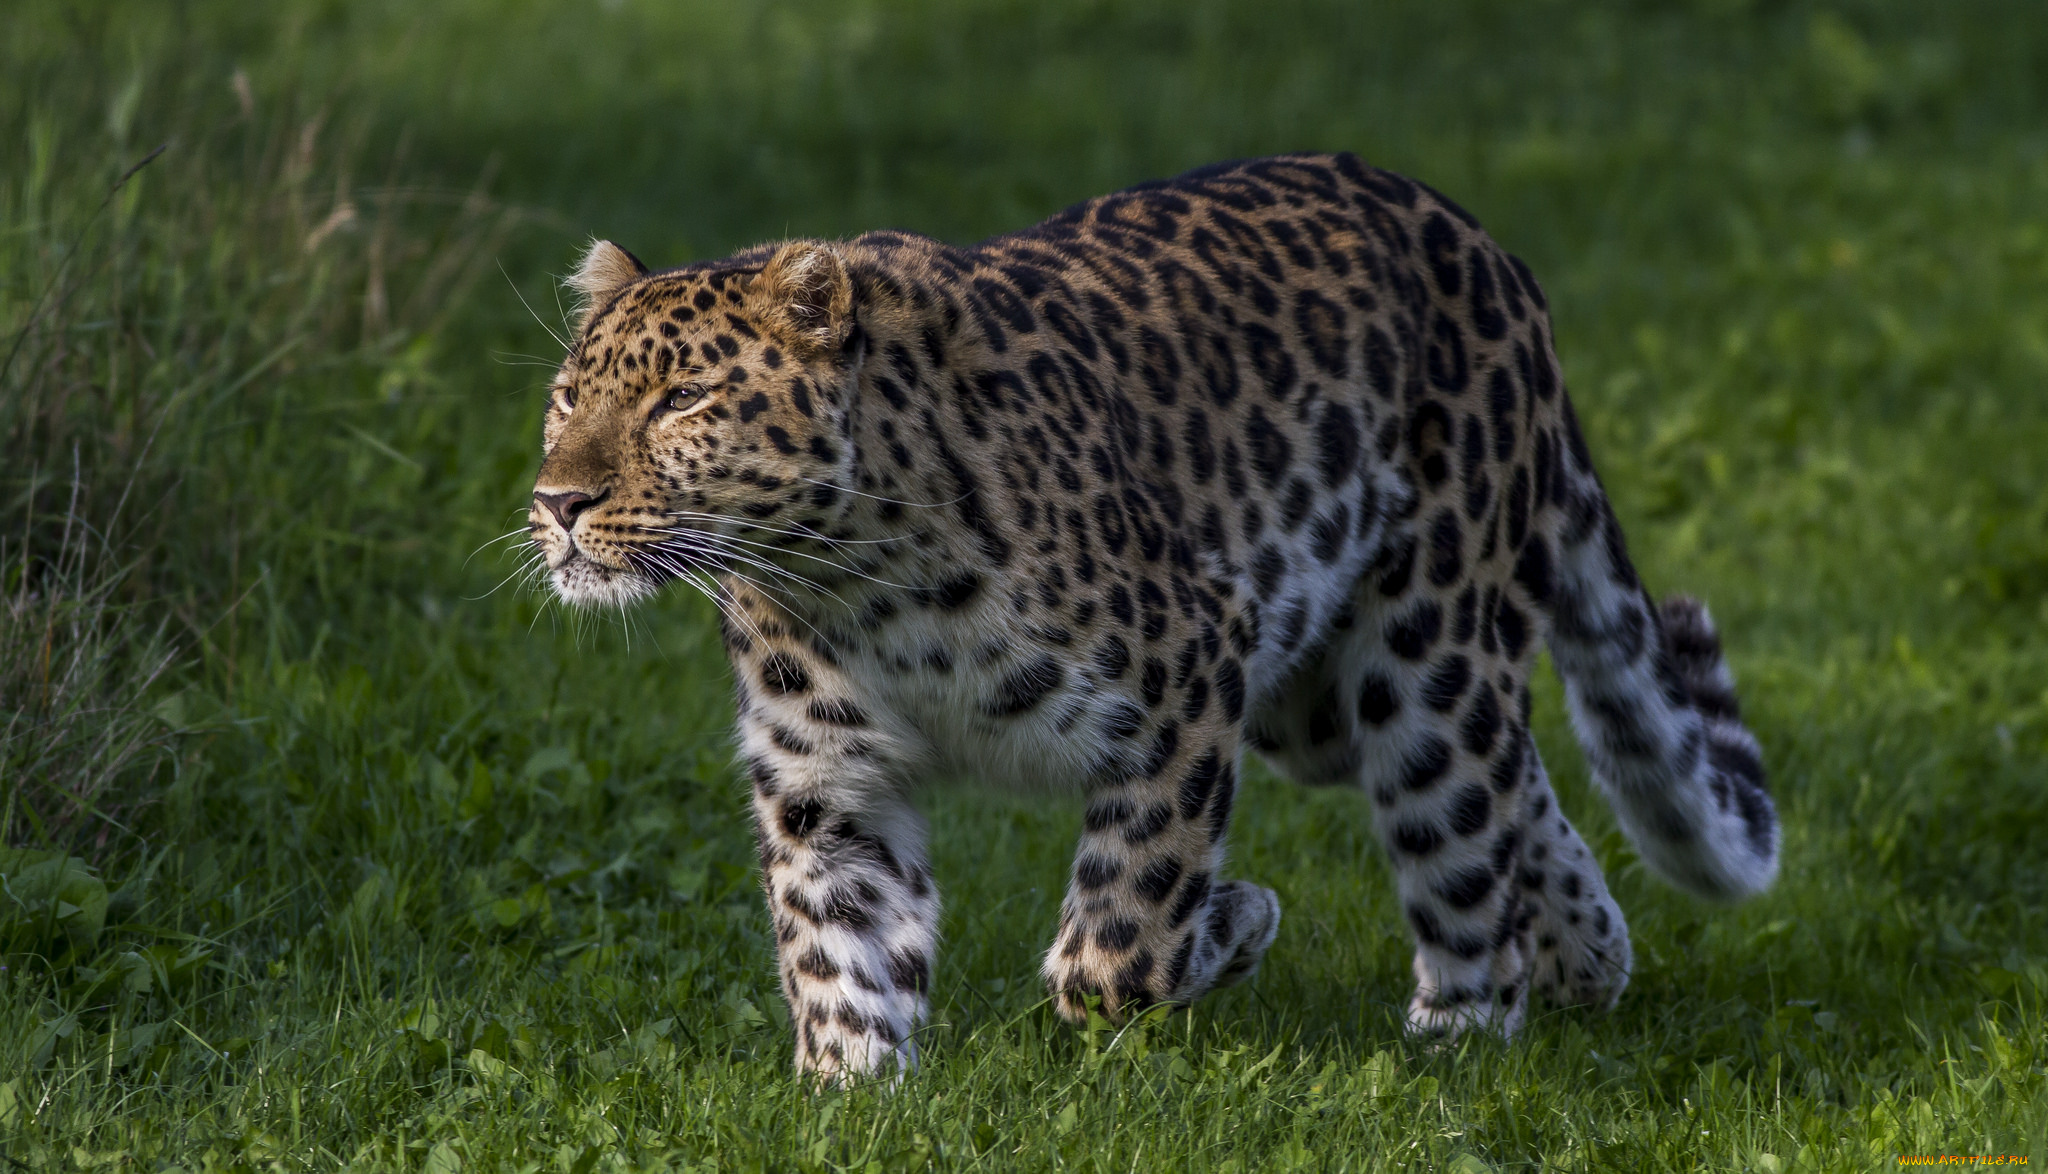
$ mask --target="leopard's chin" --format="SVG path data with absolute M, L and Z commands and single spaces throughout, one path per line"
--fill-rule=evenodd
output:
M 634 569 L 611 568 L 595 562 L 580 552 L 573 552 L 550 571 L 549 580 L 557 595 L 565 602 L 578 607 L 624 607 L 653 595 L 658 586 L 650 577 Z

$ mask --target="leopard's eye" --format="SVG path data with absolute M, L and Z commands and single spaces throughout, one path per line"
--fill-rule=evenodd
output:
M 699 381 L 690 381 L 676 384 L 659 404 L 659 411 L 674 412 L 685 416 L 694 414 L 710 406 L 713 387 L 709 384 Z
M 565 413 L 571 411 L 575 406 L 577 398 L 577 392 L 574 384 L 558 386 L 553 392 L 553 398 L 556 405 Z

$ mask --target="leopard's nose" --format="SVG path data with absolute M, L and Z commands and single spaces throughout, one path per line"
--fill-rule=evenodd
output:
M 534 494 L 535 502 L 551 513 L 566 533 L 573 531 L 576 518 L 583 512 L 601 501 L 608 491 L 594 496 L 580 491 L 546 492 L 536 490 Z

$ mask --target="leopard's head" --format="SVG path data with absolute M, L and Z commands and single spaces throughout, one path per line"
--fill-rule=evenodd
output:
M 669 579 L 762 565 L 778 547 L 825 528 L 846 508 L 853 482 L 848 416 L 858 349 L 852 285 L 842 257 L 828 243 L 801 241 L 718 264 L 651 273 L 627 251 L 602 240 L 593 244 L 568 284 L 581 296 L 574 346 L 551 386 L 543 430 L 543 457 L 529 513 L 531 538 L 546 560 L 553 589 L 570 603 L 619 605 L 643 597 Z

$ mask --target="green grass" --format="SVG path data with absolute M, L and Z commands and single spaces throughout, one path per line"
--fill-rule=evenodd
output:
M 2048 1155 L 2048 299 L 2048 28 L 2032 3 L 1150 3 L 439 3 L 18 3 L 0 27 L 0 341 L 14 349 L 0 393 L 0 774 L 10 846 L 78 853 L 111 892 L 77 870 L 0 908 L 0 1163 L 25 1169 L 1019 1169 L 1866 1170 L 1918 1153 Z M 519 298 L 555 320 L 552 279 L 591 232 L 670 264 L 774 237 L 899 225 L 959 240 L 1026 224 L 1078 198 L 1230 155 L 1349 148 L 1452 193 L 1545 280 L 1573 393 L 1646 579 L 1712 601 L 1772 772 L 1786 827 L 1784 878 L 1769 896 L 1732 910 L 1701 907 L 1651 883 L 1593 797 L 1547 678 L 1536 721 L 1564 802 L 1604 860 L 1636 934 L 1637 974 L 1617 1012 L 1542 1014 L 1518 1038 L 1430 1051 L 1401 1037 L 1409 950 L 1360 795 L 1300 792 L 1254 771 L 1234 834 L 1234 868 L 1280 890 L 1287 920 L 1257 981 L 1121 1035 L 1074 1032 L 1044 1010 L 1035 978 L 1080 818 L 1075 801 L 930 798 L 946 918 L 925 1065 L 896 1089 L 813 1094 L 795 1078 L 726 730 L 731 704 L 708 612 L 681 596 L 617 622 L 576 619 L 497 582 L 513 565 L 483 543 L 519 523 L 537 456 L 539 387 L 559 351 Z M 171 147 L 107 198 L 120 175 L 162 141 Z

